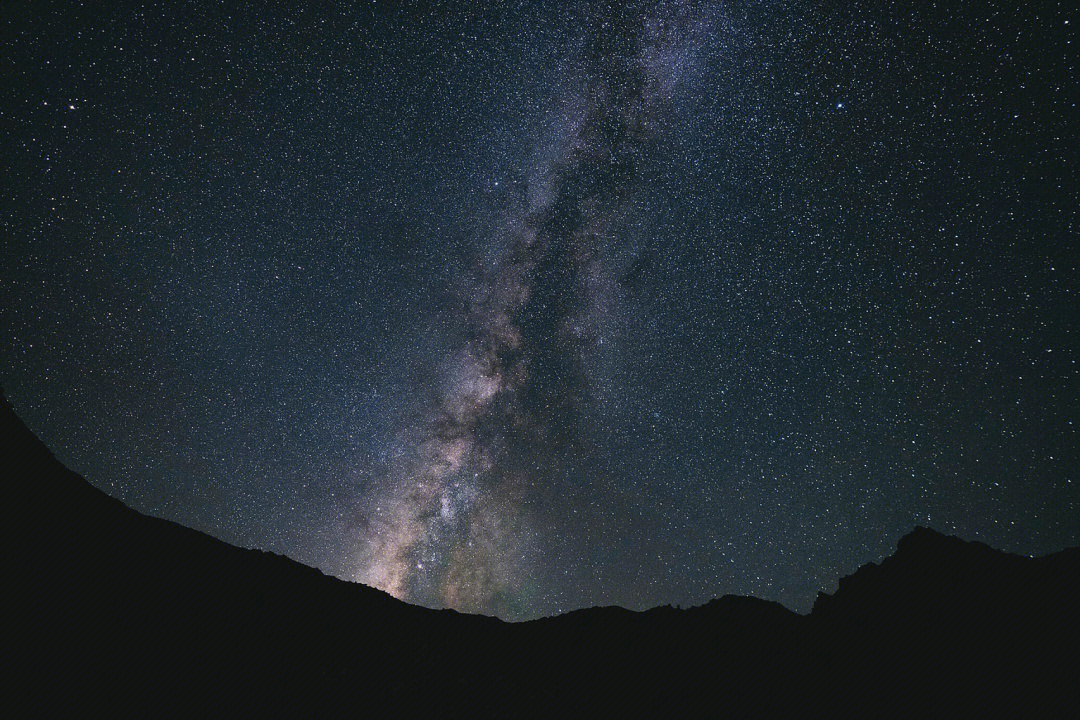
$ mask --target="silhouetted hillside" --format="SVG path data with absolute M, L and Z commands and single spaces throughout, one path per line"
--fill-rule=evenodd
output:
M 641 613 L 601 607 L 522 624 L 410 606 L 368 587 L 341 581 L 279 556 L 230 546 L 196 531 L 128 509 L 59 464 L 2 402 L 3 481 L 8 494 L 9 610 L 4 644 L 17 669 L 6 702 L 29 702 L 36 716 L 87 711 L 96 706 L 153 716 L 252 713 L 275 715 L 447 716 L 708 715 L 786 711 L 796 714 L 970 714 L 972 707 L 1043 709 L 1062 703 L 1055 716 L 1078 717 L 1078 595 L 1080 548 L 1036 559 L 1011 555 L 919 528 L 901 540 L 894 556 L 842 580 L 836 594 L 820 596 L 810 616 L 799 616 L 772 602 L 729 596 L 686 611 L 663 607 Z

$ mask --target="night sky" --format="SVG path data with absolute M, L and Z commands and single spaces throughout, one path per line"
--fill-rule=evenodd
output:
M 1080 39 L 1080 16 L 1072 2 L 738 2 L 472 3 L 408 8 L 400 3 L 27 3 L 4 10 L 0 47 L 0 383 L 17 411 L 63 462 L 130 506 L 248 547 L 268 549 L 417 603 L 522 619 L 593 605 L 699 604 L 727 593 L 755 595 L 804 611 L 842 575 L 891 553 L 898 538 L 919 524 L 1014 552 L 1040 554 L 1080 543 Z

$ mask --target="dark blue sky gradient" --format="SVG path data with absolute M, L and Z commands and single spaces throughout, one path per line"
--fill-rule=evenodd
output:
M 0 69 L 0 382 L 15 408 L 63 462 L 135 508 L 383 587 L 410 601 L 524 619 L 593 604 L 696 604 L 727 593 L 759 595 L 801 610 L 857 565 L 889 555 L 897 538 L 917 524 L 1035 555 L 1080 543 L 1080 421 L 1078 12 L 1068 3 L 739 2 L 448 5 L 435 10 L 392 3 L 32 3 L 4 14 Z

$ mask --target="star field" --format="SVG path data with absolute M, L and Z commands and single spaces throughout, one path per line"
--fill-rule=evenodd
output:
M 1069 3 L 940 3 L 701 2 L 416 4 L 394 3 L 34 3 L 4 15 L 0 107 L 0 382 L 15 408 L 64 463 L 127 504 L 245 546 L 269 549 L 416 603 L 525 619 L 592 605 L 698 604 L 727 593 L 755 595 L 804 611 L 842 575 L 888 554 L 915 524 L 1030 555 L 1080 544 L 1080 339 L 1078 331 L 1080 173 L 1077 14 Z

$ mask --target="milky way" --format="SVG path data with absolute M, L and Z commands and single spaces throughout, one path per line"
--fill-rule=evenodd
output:
M 545 482 L 556 454 L 578 452 L 588 431 L 582 407 L 593 401 L 588 371 L 597 344 L 620 339 L 605 336 L 604 313 L 621 300 L 625 270 L 618 263 L 623 208 L 640 182 L 638 164 L 661 123 L 665 104 L 694 63 L 700 42 L 721 42 L 717 10 L 680 3 L 642 11 L 627 7 L 588 18 L 580 49 L 567 62 L 569 92 L 554 99 L 554 131 L 537 153 L 539 162 L 507 197 L 494 237 L 481 239 L 482 251 L 463 300 L 468 314 L 469 342 L 441 363 L 442 376 L 421 425 L 407 434 L 405 448 L 380 493 L 358 579 L 410 600 L 489 612 L 504 595 L 517 595 L 543 544 L 527 506 L 533 486 Z
M 1080 278 L 1077 18 L 1061 3 L 701 2 L 235 4 L 144 2 L 29 4 L 7 16 L 0 115 L 0 383 L 15 409 L 65 463 L 128 504 L 246 546 L 269 549 L 415 603 L 525 619 L 592 605 L 698 604 L 727 593 L 755 595 L 804 611 L 842 575 L 883 556 L 916 524 L 1020 553 L 1041 553 L 1080 543 L 1077 292 Z

